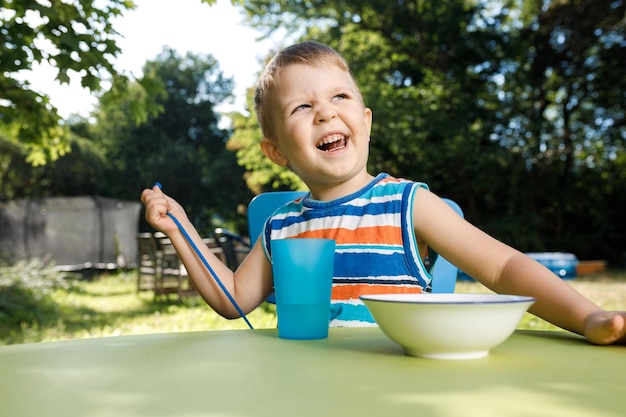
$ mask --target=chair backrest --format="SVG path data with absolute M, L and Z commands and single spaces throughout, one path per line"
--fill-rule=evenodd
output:
M 137 244 L 138 264 L 139 267 L 144 266 L 152 267 L 156 267 L 157 261 L 157 251 L 158 253 L 157 243 L 152 233 L 147 232 L 143 233 L 138 233 L 136 237 Z
M 306 192 L 290 191 L 277 191 L 273 192 L 268 192 L 260 194 L 254 197 L 249 204 L 247 210 L 250 244 L 253 247 L 258 237 L 262 231 L 265 222 L 277 208 L 307 193 Z
M 268 192 L 260 194 L 254 197 L 249 204 L 247 212 L 250 241 L 251 245 L 254 245 L 263 228 L 265 222 L 274 211 L 279 207 L 307 193 L 304 192 L 291 191 L 279 191 L 275 192 Z M 454 292 L 456 282 L 458 273 L 458 268 L 441 256 L 438 256 L 432 269 L 431 274 L 433 278 L 432 285 L 432 293 L 450 293 Z M 463 218 L 463 212 L 459 205 L 450 199 L 444 198 L 443 200 L 449 205 Z

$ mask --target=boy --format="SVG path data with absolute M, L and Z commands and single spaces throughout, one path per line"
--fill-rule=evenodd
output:
M 581 334 L 594 344 L 608 344 L 626 341 L 626 312 L 606 312 L 588 300 L 539 263 L 487 235 L 461 218 L 423 184 L 394 178 L 384 174 L 373 177 L 366 169 L 373 111 L 366 107 L 346 62 L 333 49 L 316 42 L 304 42 L 287 48 L 274 57 L 262 73 L 255 94 L 255 107 L 264 137 L 260 142 L 263 153 L 276 164 L 288 167 L 308 185 L 310 194 L 279 209 L 266 225 L 265 231 L 236 272 L 232 272 L 205 247 L 180 205 L 156 187 L 144 190 L 141 196 L 148 222 L 171 239 L 197 289 L 212 308 L 225 317 L 236 318 L 239 314 L 190 247 L 174 222 L 165 214 L 169 211 L 178 218 L 244 313 L 251 311 L 271 294 L 273 286 L 269 239 L 292 237 L 325 237 L 337 240 L 336 268 L 333 286 L 333 325 L 354 325 L 374 323 L 357 298 L 367 292 L 418 292 L 429 289 L 430 279 L 425 262 L 430 249 L 440 254 L 492 290 L 501 293 L 534 296 L 536 300 L 530 312 L 567 330 Z

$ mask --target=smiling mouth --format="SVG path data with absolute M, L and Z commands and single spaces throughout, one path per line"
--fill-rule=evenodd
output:
M 328 152 L 336 151 L 345 148 L 347 143 L 347 137 L 343 135 L 338 134 L 334 134 L 326 137 L 319 143 L 317 144 L 317 148 L 323 151 Z

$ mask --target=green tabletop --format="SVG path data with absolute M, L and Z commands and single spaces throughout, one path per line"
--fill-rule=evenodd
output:
M 622 346 L 596 347 L 569 333 L 534 332 L 518 331 L 483 359 L 448 361 L 409 357 L 377 328 L 330 329 L 329 339 L 314 341 L 295 341 L 278 339 L 275 330 L 238 330 L 127 336 L 8 346 L 0 347 L 0 417 L 50 416 L 113 417 L 204 416 L 236 417 L 251 416 L 438 416 L 489 417 L 564 416 L 623 417 L 626 413 L 626 348 Z

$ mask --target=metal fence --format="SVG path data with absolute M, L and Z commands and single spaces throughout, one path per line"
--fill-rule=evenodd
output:
M 93 269 L 110 269 L 135 266 L 137 255 L 136 237 L 141 206 L 139 202 L 126 201 L 94 196 L 83 196 L 79 197 L 55 197 L 36 199 L 20 199 L 0 204 L 0 255 L 14 259 L 42 259 L 54 262 L 59 269 L 70 270 Z

